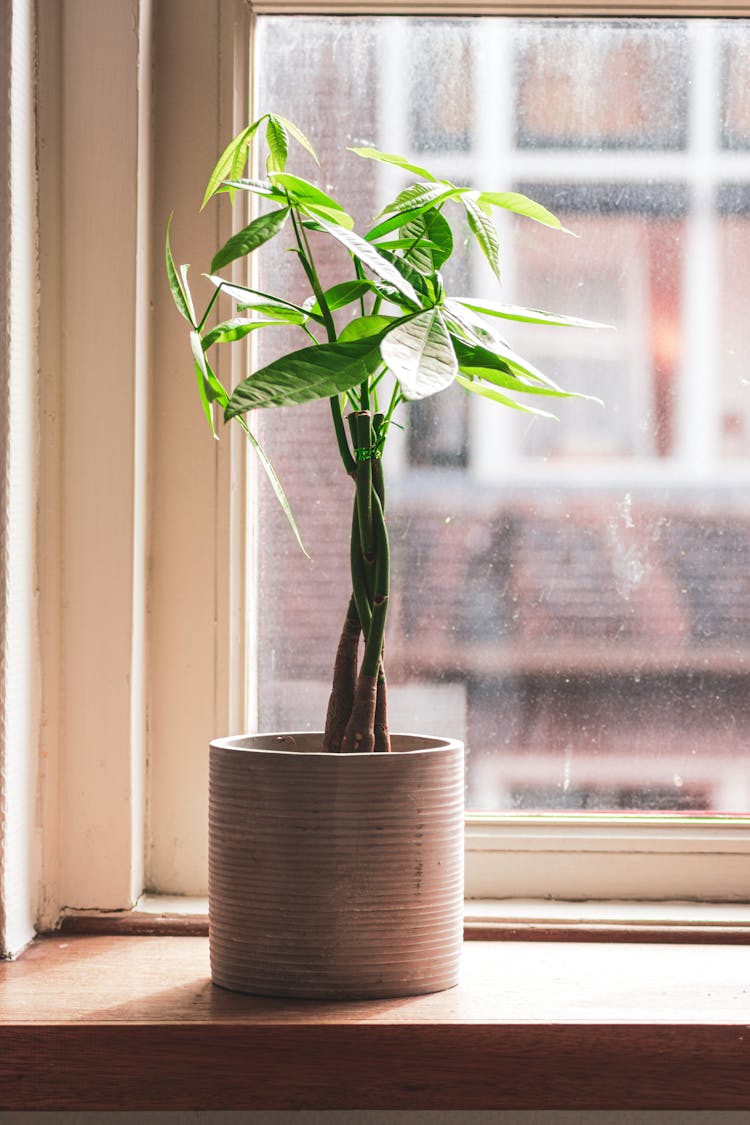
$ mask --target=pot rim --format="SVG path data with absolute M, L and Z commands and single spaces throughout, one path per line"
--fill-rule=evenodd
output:
M 211 740 L 210 747 L 217 750 L 230 750 L 254 753 L 264 753 L 281 756 L 303 756 L 307 758 L 338 761 L 349 760 L 367 760 L 380 759 L 391 760 L 395 757 L 410 757 L 438 752 L 459 750 L 463 752 L 465 748 L 462 740 L 450 737 L 399 732 L 391 733 L 391 740 L 411 740 L 429 744 L 407 749 L 399 749 L 390 754 L 376 753 L 358 753 L 336 754 L 319 750 L 305 750 L 301 748 L 264 745 L 245 745 L 249 742 L 256 743 L 260 740 L 317 739 L 323 740 L 323 733 L 316 731 L 276 731 L 223 737 Z

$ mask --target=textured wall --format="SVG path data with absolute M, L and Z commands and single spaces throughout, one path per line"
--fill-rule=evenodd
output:
M 34 535 L 36 496 L 34 407 L 36 375 L 36 256 L 33 4 L 28 0 L 2 0 L 0 11 L 0 271 L 0 900 L 0 954 L 15 953 L 33 936 L 33 859 L 29 842 L 33 838 L 36 692 Z

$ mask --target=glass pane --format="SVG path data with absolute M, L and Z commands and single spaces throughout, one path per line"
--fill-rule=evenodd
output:
M 747 361 L 747 294 L 750 290 L 750 184 L 726 185 L 719 189 L 718 208 L 721 217 L 719 236 L 720 248 L 722 307 L 720 344 L 722 401 L 721 406 L 721 447 L 723 456 L 741 465 L 750 455 L 750 374 Z
M 731 149 L 750 149 L 750 59 L 745 28 L 741 22 L 736 26 L 728 20 L 722 30 L 722 122 L 722 139 L 725 147 Z
M 532 348 L 541 368 L 562 383 L 603 399 L 607 417 L 604 426 L 601 408 L 566 402 L 557 409 L 560 425 L 531 427 L 522 437 L 521 449 L 534 457 L 665 457 L 672 454 L 675 436 L 675 393 L 679 374 L 682 308 L 681 289 L 689 193 L 684 183 L 577 184 L 521 183 L 518 189 L 547 205 L 576 236 L 561 255 L 557 232 L 521 227 L 515 232 L 516 280 L 521 302 L 553 309 L 569 309 L 573 300 L 580 315 L 617 326 L 616 340 L 600 334 L 564 337 L 528 330 L 513 335 L 519 349 Z
M 750 400 L 744 331 L 750 299 L 750 165 L 742 147 L 726 140 L 743 134 L 741 65 L 750 47 L 747 21 L 662 21 L 259 17 L 257 41 L 258 107 L 286 114 L 309 134 L 321 157 L 322 173 L 300 149 L 291 168 L 322 183 L 364 225 L 410 177 L 347 154 L 345 146 L 365 143 L 400 153 L 458 184 L 527 192 L 556 211 L 575 238 L 512 215 L 497 214 L 503 272 L 501 289 L 478 254 L 468 254 L 445 278 L 454 291 L 606 321 L 616 330 L 593 332 L 508 323 L 509 342 L 552 377 L 605 403 L 562 402 L 558 422 L 520 416 L 452 389 L 403 413 L 404 435 L 394 435 L 387 465 L 394 589 L 386 644 L 393 728 L 463 736 L 470 750 L 469 804 L 482 810 L 587 809 L 748 812 L 750 808 L 750 679 Z M 254 418 L 294 506 L 312 562 L 300 553 L 265 481 L 260 483 L 259 695 L 261 728 L 314 729 L 323 725 L 332 659 L 350 590 L 347 572 L 351 488 L 338 460 L 327 403 Z M 294 257 L 271 244 L 260 252 L 260 286 L 304 302 L 309 290 Z M 298 329 L 274 329 L 263 337 L 261 359 L 306 342 Z M 341 255 L 313 244 L 328 284 Z M 446 208 L 459 244 L 467 232 Z
M 595 20 L 557 21 L 529 20 L 520 25 L 515 37 L 516 135 L 519 147 L 616 148 L 683 149 L 686 138 L 689 73 L 688 42 L 685 30 L 673 21 L 669 25 L 644 21 L 639 24 Z
M 475 68 L 471 25 L 465 21 L 444 19 L 439 21 L 410 21 L 409 35 L 415 61 L 411 76 L 409 95 L 412 108 L 409 118 L 411 144 L 415 151 L 435 153 L 441 150 L 464 151 L 470 149 L 472 125 L 472 88 Z

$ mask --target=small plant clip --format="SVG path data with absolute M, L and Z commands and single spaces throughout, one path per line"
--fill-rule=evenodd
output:
M 355 451 L 357 461 L 361 462 L 374 460 L 382 457 L 382 443 L 376 442 L 368 447 L 357 447 Z

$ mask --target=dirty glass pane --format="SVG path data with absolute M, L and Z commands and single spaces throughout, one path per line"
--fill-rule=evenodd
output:
M 521 452 L 532 457 L 667 457 L 674 451 L 677 384 L 679 378 L 684 258 L 689 192 L 686 183 L 642 183 L 632 182 L 571 184 L 536 182 L 516 184 L 520 190 L 547 205 L 575 235 L 560 254 L 560 238 L 550 238 L 555 232 L 520 226 L 515 233 L 516 281 L 522 300 L 548 308 L 576 308 L 580 315 L 617 326 L 617 335 L 544 334 L 528 329 L 514 332 L 515 345 L 533 350 L 542 370 L 549 371 L 560 383 L 599 397 L 606 404 L 606 424 L 600 407 L 569 402 L 558 406 L 559 425 L 534 426 L 521 437 Z
M 441 20 L 409 21 L 409 34 L 414 62 L 410 78 L 409 98 L 411 109 L 409 116 L 410 141 L 415 151 L 436 153 L 443 149 L 456 152 L 470 150 L 472 127 L 472 99 L 475 62 L 471 24 L 464 20 Z
M 750 161 L 747 99 L 750 26 L 747 21 L 432 19 L 263 16 L 257 21 L 257 106 L 287 115 L 311 136 L 321 156 L 323 183 L 364 224 L 409 178 L 348 154 L 345 146 L 366 143 L 404 155 L 459 184 L 528 192 L 557 212 L 572 236 L 514 216 L 498 215 L 504 284 L 500 289 L 482 259 L 469 252 L 450 280 L 454 290 L 606 321 L 614 330 L 590 332 L 509 324 L 507 338 L 551 376 L 604 402 L 561 404 L 558 422 L 532 420 L 467 398 L 456 388 L 405 413 L 389 454 L 388 503 L 395 574 L 387 644 L 393 729 L 455 734 L 468 742 L 470 807 L 487 810 L 750 811 L 750 376 L 746 343 L 750 288 Z M 299 552 L 270 491 L 261 480 L 258 693 L 262 729 L 321 727 L 332 659 L 349 592 L 347 568 L 351 489 L 339 463 L 325 403 L 255 419 L 294 506 L 312 561 Z M 308 290 L 292 255 L 263 248 L 260 284 L 304 301 Z M 262 360 L 296 338 L 266 335 Z M 302 152 L 293 170 L 314 179 L 319 173 Z M 327 278 L 335 261 L 320 248 L 320 265 Z
M 720 344 L 721 366 L 721 449 L 723 456 L 738 464 L 745 463 L 750 455 L 750 370 L 747 352 L 747 295 L 750 290 L 750 184 L 719 189 L 719 224 L 720 265 L 723 291 Z
M 722 110 L 721 127 L 724 147 L 731 149 L 750 149 L 750 65 L 747 52 L 746 30 L 742 22 L 735 27 L 731 21 L 727 21 L 722 29 L 721 82 Z
M 655 22 L 625 23 L 600 20 L 534 20 L 521 23 L 514 37 L 516 136 L 519 147 L 683 149 L 687 134 L 687 98 L 689 82 L 689 42 L 685 26 Z

